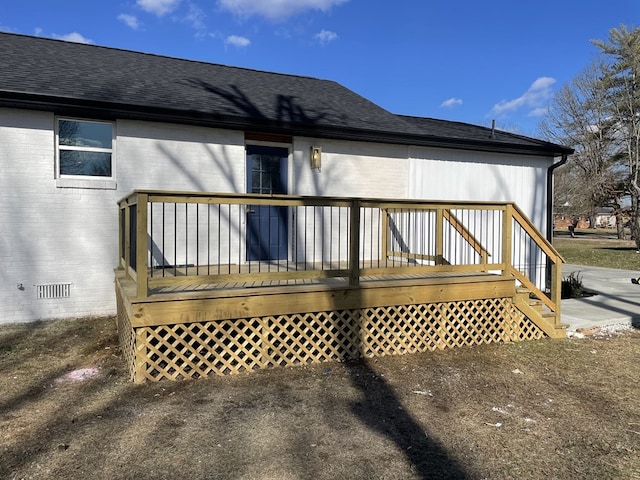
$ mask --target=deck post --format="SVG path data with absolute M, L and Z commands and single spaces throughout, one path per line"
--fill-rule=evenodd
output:
M 118 205 L 118 266 L 123 269 L 126 268 L 123 261 L 125 252 L 125 243 L 123 240 L 126 229 L 124 228 L 125 214 L 120 203 Z
M 513 207 L 510 203 L 505 206 L 505 209 L 503 214 L 502 243 L 502 263 L 504 264 L 505 268 L 503 272 L 503 276 L 510 276 L 512 267 L 512 241 L 513 219 Z
M 130 224 L 130 213 L 129 209 L 128 202 L 124 201 L 124 207 L 120 210 L 124 216 L 124 235 L 123 256 L 123 266 L 125 270 L 126 275 L 130 278 L 132 278 L 131 273 L 129 269 L 130 265 Z
M 444 220 L 444 212 L 443 208 L 437 208 L 436 213 L 436 238 L 435 265 L 444 265 L 444 234 L 443 230 Z
M 551 289 L 550 293 L 551 297 L 551 301 L 555 304 L 555 319 L 554 326 L 559 329 L 561 325 L 561 300 L 562 278 L 562 274 L 561 261 L 557 260 L 552 261 L 551 272 Z
M 358 286 L 360 278 L 360 229 L 361 201 L 358 199 L 353 199 L 351 203 L 350 216 L 350 239 L 349 262 L 349 271 L 350 269 L 349 284 L 352 286 Z
M 137 296 L 143 298 L 148 297 L 148 267 L 148 244 L 147 235 L 148 213 L 148 194 L 140 193 L 137 195 L 136 216 L 137 223 L 136 228 L 136 272 Z
M 137 250 L 135 246 L 137 238 L 136 235 L 136 225 L 137 194 L 133 193 L 124 200 L 125 218 L 125 233 L 126 231 L 125 245 L 126 255 L 124 259 L 127 276 L 135 282 L 137 277 L 136 268 L 136 257 Z

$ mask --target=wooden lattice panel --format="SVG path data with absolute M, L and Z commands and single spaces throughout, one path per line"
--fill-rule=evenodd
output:
M 542 338 L 545 334 L 515 308 L 510 297 L 489 299 L 320 312 L 136 328 L 120 334 L 123 350 L 135 381 L 192 378 L 214 374 L 219 375 L 234 374 L 261 368 L 296 365 L 374 356 L 403 354 L 495 342 L 507 342 Z M 126 329 L 129 321 L 120 321 L 122 328 Z M 134 359 L 128 357 L 126 351 L 132 352 Z
M 135 353 L 135 334 L 130 321 L 126 313 L 121 293 L 118 289 L 116 292 L 117 312 L 116 320 L 120 346 L 122 351 L 125 362 L 130 374 L 130 380 L 137 380 L 134 375 L 136 358 Z

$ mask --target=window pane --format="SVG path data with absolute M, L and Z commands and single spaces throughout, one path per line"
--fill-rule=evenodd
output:
M 278 173 L 280 170 L 280 158 L 276 157 L 272 157 L 270 158 L 269 171 L 271 172 Z
M 260 182 L 261 178 L 260 172 L 254 172 L 256 171 L 252 172 L 252 188 L 254 189 L 254 193 L 255 193 L 255 189 L 258 189 L 258 192 L 262 183 Z
M 96 148 L 112 148 L 112 125 L 104 123 L 85 122 L 69 120 L 59 120 L 59 144 L 65 146 L 80 146 Z
M 261 185 L 263 189 L 270 192 L 272 187 L 271 182 L 271 175 L 267 172 L 263 172 L 262 177 L 262 185 Z
M 60 150 L 60 175 L 74 175 L 97 176 L 111 177 L 111 154 L 107 153 L 78 151 L 70 151 Z

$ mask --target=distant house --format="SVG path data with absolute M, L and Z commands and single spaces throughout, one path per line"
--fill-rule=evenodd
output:
M 615 213 L 613 207 L 602 207 L 596 212 L 595 219 L 595 228 L 616 228 L 616 218 Z
M 118 200 L 134 190 L 214 192 L 267 192 L 303 196 L 515 202 L 543 234 L 549 233 L 549 169 L 572 149 L 539 140 L 468 124 L 393 114 L 334 81 L 233 67 L 0 32 L 0 225 L 0 285 L 1 323 L 91 315 L 113 315 L 116 311 L 112 271 L 119 263 Z M 277 191 L 262 189 L 260 173 L 247 162 L 262 155 L 279 157 Z M 321 164 L 309 166 L 314 146 L 321 154 Z
M 592 226 L 588 215 L 573 215 L 555 213 L 554 218 L 554 229 L 567 229 L 569 225 L 575 224 L 575 227 L 580 229 L 591 228 L 606 228 L 611 229 L 616 228 L 617 221 L 616 216 L 616 210 L 612 207 L 600 207 L 596 212 L 593 218 L 594 219 L 593 226 Z M 628 212 L 629 207 L 623 207 L 620 211 L 624 223 L 628 217 Z
M 588 216 L 583 215 L 554 214 L 554 228 L 561 230 L 568 230 L 570 226 L 580 229 L 590 228 L 590 224 Z

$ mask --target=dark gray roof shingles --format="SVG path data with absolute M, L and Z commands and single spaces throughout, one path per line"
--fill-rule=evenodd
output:
M 17 98 L 26 99 L 31 98 L 60 105 L 92 105 L 120 112 L 163 112 L 165 118 L 196 119 L 222 125 L 267 127 L 274 131 L 323 134 L 410 144 L 448 143 L 461 149 L 465 143 L 482 145 L 489 150 L 492 144 L 523 149 L 532 148 L 548 155 L 562 153 L 562 147 L 502 132 L 492 139 L 485 128 L 466 124 L 395 115 L 334 81 L 246 69 L 109 48 L 13 34 L 0 33 L 0 104 L 9 104 Z

